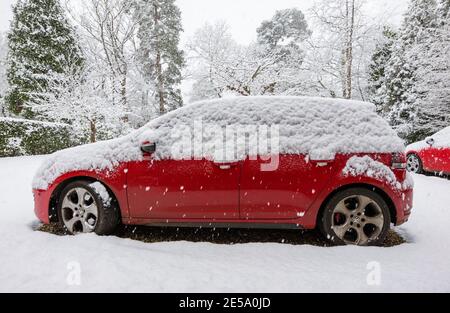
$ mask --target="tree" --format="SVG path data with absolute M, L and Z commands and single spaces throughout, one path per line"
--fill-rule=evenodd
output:
M 303 79 L 301 66 L 305 55 L 300 45 L 302 41 L 309 33 L 306 26 L 302 30 L 291 36 L 283 36 L 284 40 L 276 40 L 269 37 L 270 30 L 267 25 L 273 24 L 265 21 L 258 31 L 262 34 L 265 33 L 264 40 L 260 38 L 260 42 L 247 45 L 237 44 L 232 38 L 225 23 L 220 22 L 213 25 L 207 24 L 198 30 L 188 44 L 189 50 L 192 56 L 194 82 L 192 99 L 196 100 L 222 97 L 228 94 L 243 96 L 266 95 L 297 94 L 301 93 L 301 87 Z M 278 13 L 275 17 L 285 15 Z M 301 31 L 304 36 L 299 36 Z M 263 40 L 273 42 L 271 44 Z
M 411 105 L 414 113 L 414 118 L 411 131 L 408 137 L 412 140 L 422 139 L 435 133 L 450 125 L 450 21 L 448 1 L 441 1 L 435 11 L 435 19 L 421 35 L 414 44 L 411 52 L 407 54 L 414 63 L 414 68 L 413 83 L 407 95 L 406 102 Z
M 7 88 L 6 71 L 6 64 L 7 48 L 7 44 L 6 39 L 3 33 L 0 33 L 0 116 L 6 116 L 6 109 L 4 104 L 4 100 L 5 94 Z
M 268 21 L 264 21 L 257 30 L 258 39 L 258 43 L 262 45 L 268 45 L 271 47 L 276 47 L 282 45 L 297 45 L 306 39 L 311 35 L 304 15 L 299 9 L 291 8 L 293 9 L 288 9 L 277 11 L 272 19 Z
M 440 22 L 445 24 L 448 18 L 449 18 L 450 10 L 450 0 L 438 0 L 438 11 L 437 13 L 440 20 Z
M 392 55 L 385 69 L 385 87 L 377 92 L 386 94 L 382 103 L 383 109 L 391 123 L 397 130 L 400 135 L 408 141 L 415 141 L 423 138 L 438 130 L 446 123 L 446 112 L 448 105 L 444 99 L 448 97 L 445 93 L 449 68 L 448 57 L 449 41 L 444 14 L 439 18 L 439 12 L 445 11 L 446 0 L 438 6 L 436 0 L 412 0 L 406 13 L 398 38 L 394 43 Z
M 80 142 L 95 142 L 99 140 L 109 139 L 120 134 L 128 132 L 122 128 L 127 126 L 123 122 L 123 118 L 127 113 L 126 108 L 121 101 L 114 104 L 113 97 L 115 95 L 110 92 L 110 88 L 106 88 L 104 79 L 105 73 L 102 73 L 102 69 L 97 67 L 91 68 L 86 67 L 76 75 L 69 75 L 62 73 L 52 73 L 47 79 L 45 85 L 38 89 L 30 95 L 32 105 L 30 107 L 34 112 L 50 121 L 54 121 L 63 122 L 71 125 L 73 131 L 79 138 Z M 48 87 L 58 92 L 45 92 Z
M 364 99 L 363 91 L 361 87 L 355 84 L 358 75 L 362 75 L 358 72 L 355 73 L 355 67 L 365 57 L 364 52 L 364 48 L 368 46 L 367 39 L 371 37 L 373 31 L 372 26 L 367 21 L 363 13 L 363 8 L 364 2 L 360 0 L 318 0 L 311 10 L 315 31 L 308 50 L 307 62 L 311 71 L 315 73 L 319 85 L 334 97 L 352 98 L 355 90 L 359 90 L 359 96 Z M 358 56 L 359 60 L 355 60 L 355 56 Z M 335 86 L 341 86 L 337 90 Z
M 46 82 L 49 76 L 55 73 L 64 74 L 72 74 L 82 68 L 84 59 L 73 29 L 70 25 L 58 0 L 19 0 L 13 9 L 14 17 L 8 37 L 8 43 L 9 49 L 7 74 L 9 86 L 6 101 L 10 111 L 15 114 L 19 114 L 25 117 L 32 117 L 32 112 L 28 108 L 30 98 L 29 94 L 35 92 L 39 88 L 45 88 L 47 93 L 52 91 Z
M 273 66 L 274 68 L 279 67 L 275 70 L 278 81 L 273 82 L 275 88 L 269 88 L 274 94 L 282 94 L 301 95 L 305 93 L 304 89 L 304 70 L 302 67 L 305 56 L 304 50 L 304 41 L 311 36 L 311 32 L 308 27 L 308 24 L 303 13 L 295 8 L 277 11 L 271 20 L 263 22 L 257 30 L 258 40 L 258 45 L 271 52 L 263 54 L 272 54 L 277 61 Z
M 159 113 L 162 114 L 182 106 L 183 102 L 180 87 L 182 76 L 182 70 L 185 64 L 184 52 L 178 48 L 180 39 L 180 33 L 183 31 L 181 23 L 181 12 L 175 3 L 175 0 L 135 0 L 135 19 L 138 25 L 138 38 L 140 39 L 138 53 L 142 67 L 142 71 L 146 80 L 155 87 L 155 100 L 159 107 Z
M 193 71 L 192 75 L 195 81 L 193 85 L 191 99 L 193 101 L 217 98 L 222 98 L 225 91 L 226 87 L 219 73 L 220 69 L 226 64 L 230 63 L 232 56 L 237 48 L 237 44 L 232 38 L 228 26 L 225 22 L 221 21 L 214 24 L 208 23 L 196 31 L 194 35 L 187 44 L 189 50 L 192 55 L 191 59 Z
M 384 104 L 386 94 L 388 93 L 386 79 L 386 68 L 392 57 L 395 42 L 398 36 L 396 32 L 389 27 L 385 26 L 382 35 L 383 35 L 382 40 L 378 43 L 371 59 L 371 62 L 369 66 L 369 93 L 371 102 L 375 104 L 379 113 L 384 116 L 388 113 L 388 109 Z
M 201 98 L 200 95 L 204 94 L 209 98 L 223 97 L 226 93 L 241 96 L 261 95 L 273 93 L 277 80 L 278 73 L 276 73 L 275 67 L 282 58 L 277 52 L 260 45 L 254 44 L 247 46 L 237 44 L 229 35 L 227 26 L 221 22 L 215 25 L 207 24 L 196 32 L 189 44 L 190 50 L 196 63 L 196 69 L 194 76 L 196 82 L 194 85 L 194 98 Z
M 113 104 L 119 104 L 124 107 L 131 107 L 128 101 L 129 89 L 129 73 L 131 65 L 133 61 L 135 49 L 136 22 L 131 17 L 132 2 L 124 0 L 83 0 L 81 6 L 83 9 L 79 11 L 69 8 L 72 17 L 84 32 L 85 40 L 85 45 L 89 54 L 90 64 L 100 63 L 110 71 L 104 74 L 108 76 L 103 78 L 110 81 L 110 91 L 113 100 Z M 129 116 L 125 116 L 123 121 L 128 122 Z

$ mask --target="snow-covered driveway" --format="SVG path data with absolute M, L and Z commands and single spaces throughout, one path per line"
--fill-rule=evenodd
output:
M 416 176 L 415 210 L 411 221 L 397 230 L 408 240 L 407 244 L 392 248 L 373 248 L 341 247 L 327 248 L 273 244 L 216 245 L 208 243 L 177 242 L 149 244 L 113 237 L 98 237 L 94 235 L 84 235 L 73 237 L 60 237 L 32 230 L 37 224 L 33 211 L 32 195 L 30 189 L 31 179 L 42 158 L 36 157 L 0 159 L 0 292 L 16 291 L 71 292 L 121 291 L 168 292 L 240 292 L 365 292 L 394 291 L 417 292 L 450 291 L 450 181 L 434 177 Z

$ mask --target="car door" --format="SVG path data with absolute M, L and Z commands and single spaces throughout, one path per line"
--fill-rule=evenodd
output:
M 431 137 L 425 140 L 428 146 L 427 148 L 421 151 L 420 156 L 422 160 L 424 169 L 428 171 L 435 172 L 439 172 L 450 173 L 450 126 L 437 133 Z
M 450 174 L 450 147 L 445 147 L 441 149 L 440 154 L 440 158 L 442 162 L 442 171 L 448 174 Z
M 429 171 L 434 172 L 439 172 L 450 173 L 450 148 L 444 147 L 434 146 L 436 147 L 431 147 L 425 150 L 424 155 L 425 155 L 424 160 L 424 168 Z
M 433 146 L 429 146 L 421 151 L 420 152 L 420 156 L 423 166 L 424 170 L 429 171 L 434 171 L 437 165 L 436 158 L 436 150 Z
M 151 156 L 142 161 L 129 163 L 127 175 L 128 179 L 127 188 L 130 214 L 133 218 L 174 220 L 181 219 L 202 219 L 227 220 L 239 218 L 239 180 L 241 169 L 241 163 L 219 164 L 206 160 L 155 160 Z
M 245 219 L 266 220 L 295 219 L 302 216 L 326 185 L 330 178 L 333 167 L 333 161 L 323 162 L 312 162 L 304 155 L 281 155 L 279 161 L 279 166 L 273 171 L 262 171 L 260 166 L 266 162 L 260 159 L 256 160 L 247 159 L 243 165 L 241 183 L 241 218 Z

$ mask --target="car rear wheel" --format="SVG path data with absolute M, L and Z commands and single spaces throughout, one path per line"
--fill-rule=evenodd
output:
M 408 156 L 407 163 L 407 169 L 408 171 L 413 173 L 420 174 L 423 172 L 423 167 L 422 162 L 419 157 L 415 154 L 411 154 Z
M 71 183 L 65 187 L 61 193 L 58 205 L 58 215 L 60 223 L 70 234 L 89 233 L 95 233 L 99 235 L 109 235 L 113 233 L 119 222 L 119 211 L 116 203 L 111 196 L 109 191 L 99 182 L 94 183 L 86 181 L 79 181 Z
M 355 188 L 340 192 L 333 197 L 328 203 L 325 208 L 319 225 L 322 232 L 329 240 L 337 244 L 355 245 L 362 246 L 375 246 L 383 244 L 389 230 L 391 221 L 389 208 L 383 198 L 375 192 L 362 188 Z

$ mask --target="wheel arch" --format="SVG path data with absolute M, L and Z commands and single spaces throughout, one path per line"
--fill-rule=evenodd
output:
M 326 206 L 333 197 L 337 194 L 346 190 L 356 188 L 361 188 L 376 192 L 380 196 L 381 196 L 388 206 L 391 217 L 391 222 L 395 224 L 397 221 L 397 211 L 394 202 L 388 194 L 380 188 L 376 186 L 366 183 L 358 183 L 352 184 L 342 186 L 332 191 L 325 199 L 322 203 L 320 207 L 319 212 L 317 215 L 316 225 L 319 225 L 319 223 Z
M 111 188 L 103 181 L 97 178 L 92 177 L 88 176 L 75 176 L 67 179 L 59 183 L 55 189 L 54 189 L 50 198 L 48 213 L 50 223 L 57 223 L 59 219 L 57 209 L 59 202 L 60 195 L 64 188 L 70 184 L 77 181 L 86 181 L 91 183 L 98 182 L 104 185 L 112 197 L 114 202 L 119 208 L 118 212 L 121 218 L 120 204 L 117 197 Z

